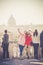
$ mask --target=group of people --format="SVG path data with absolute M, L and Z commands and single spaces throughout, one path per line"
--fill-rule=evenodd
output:
M 20 56 L 22 56 L 22 52 L 25 46 L 27 46 L 25 47 L 29 49 L 32 44 L 32 35 L 30 34 L 31 33 L 25 30 L 23 34 L 20 30 L 19 28 L 18 31 L 20 35 L 18 39 L 18 41 L 20 52 Z M 26 53 L 29 59 L 29 54 L 28 56 L 29 51 Z
M 41 47 L 42 55 L 43 58 L 43 30 L 40 34 L 40 42 L 39 41 L 38 36 L 38 32 L 36 28 L 34 32 L 30 31 L 32 30 L 27 31 L 25 30 L 23 34 L 20 30 L 21 29 L 18 29 L 18 33 L 21 35 L 19 35 L 17 44 L 19 44 L 20 54 L 21 57 L 22 55 L 22 53 L 25 46 L 26 46 L 27 49 L 29 49 L 31 45 L 32 46 L 34 47 L 34 58 L 37 58 L 38 60 L 38 47 L 40 46 Z M 9 53 L 8 49 L 9 45 L 9 35 L 7 34 L 7 30 L 3 31 L 6 33 L 3 35 L 2 43 L 3 53 L 3 58 L 7 57 L 8 59 L 9 57 Z M 28 56 L 29 51 L 26 53 L 28 58 L 29 58 L 29 54 Z M 40 44 L 39 46 L 39 42 Z M 34 38 L 33 39 L 33 37 L 34 37 Z

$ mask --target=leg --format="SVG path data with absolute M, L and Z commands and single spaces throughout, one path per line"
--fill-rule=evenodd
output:
M 42 48 L 42 59 L 43 57 L 43 46 Z
M 36 58 L 36 47 L 34 45 L 34 58 Z
M 8 45 L 6 48 L 6 57 L 9 58 L 9 56 Z
M 22 56 L 22 52 L 24 47 L 25 46 L 19 45 L 20 52 L 20 56 Z
M 6 54 L 7 58 L 9 58 L 9 52 L 7 47 Z
M 38 58 L 38 47 L 36 45 L 34 48 L 34 55 L 37 60 Z
M 5 58 L 5 49 L 3 47 L 3 58 Z
M 20 53 L 20 57 L 22 54 L 21 49 L 21 45 L 19 45 Z
M 27 49 L 26 52 L 27 50 L 26 54 L 28 59 L 29 59 L 29 52 L 28 54 L 29 50 L 28 51 L 29 47 L 27 45 Z
M 36 59 L 38 59 L 38 47 L 36 47 Z

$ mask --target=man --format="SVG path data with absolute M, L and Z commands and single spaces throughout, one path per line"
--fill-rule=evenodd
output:
M 8 47 L 9 45 L 9 35 L 7 34 L 7 30 L 4 31 L 5 33 L 3 37 L 2 45 L 3 49 L 3 58 L 7 57 L 8 59 L 9 57 Z
M 43 30 L 40 34 L 40 44 L 42 55 L 42 59 L 43 57 Z

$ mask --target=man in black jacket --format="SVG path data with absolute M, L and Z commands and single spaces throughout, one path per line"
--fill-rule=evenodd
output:
M 9 35 L 7 34 L 7 30 L 4 31 L 5 33 L 3 37 L 2 45 L 3 49 L 3 58 L 7 57 L 8 59 L 9 57 L 8 47 L 9 45 Z
M 42 59 L 43 57 L 43 30 L 40 34 L 40 44 L 42 55 Z

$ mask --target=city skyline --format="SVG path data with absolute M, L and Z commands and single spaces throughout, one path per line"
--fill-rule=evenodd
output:
M 0 0 L 0 24 L 3 24 L 7 25 L 8 23 L 8 21 L 11 15 L 13 15 L 14 19 L 16 20 L 16 24 L 19 25 L 28 25 L 32 23 L 33 24 L 43 24 L 43 0 Z

